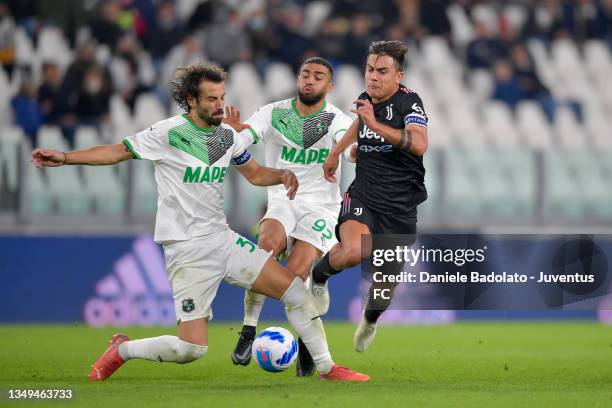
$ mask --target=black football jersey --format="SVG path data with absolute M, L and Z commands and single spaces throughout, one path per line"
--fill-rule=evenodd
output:
M 422 202 L 428 197 L 424 183 L 425 170 L 422 157 L 398 149 L 367 127 L 360 118 L 358 132 L 358 157 L 356 165 L 356 176 L 349 190 L 350 195 L 358 197 L 370 210 L 383 214 L 392 214 L 399 217 L 406 215 L 418 204 Z M 398 91 L 390 98 L 380 103 L 373 104 L 376 120 L 387 126 L 397 129 L 402 129 L 408 124 L 416 124 L 426 128 L 428 121 L 421 98 L 414 92 L 401 85 Z M 360 95 L 358 99 L 368 99 L 372 102 L 370 96 L 365 92 Z

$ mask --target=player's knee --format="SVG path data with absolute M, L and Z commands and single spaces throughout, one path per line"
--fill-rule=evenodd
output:
M 362 252 L 360 247 L 358 246 L 349 246 L 345 247 L 345 257 L 347 266 L 350 267 L 357 265 L 362 262 Z
M 277 236 L 270 234 L 261 235 L 258 240 L 258 246 L 263 249 L 267 251 L 273 251 L 274 255 L 278 255 L 282 251 L 283 243 L 283 239 Z
M 202 357 L 206 354 L 208 350 L 208 346 L 203 346 L 190 343 L 184 341 L 179 339 L 179 341 L 173 351 L 175 352 L 176 357 L 175 361 L 180 364 L 184 364 L 189 363 L 198 359 Z
M 289 271 L 300 278 L 305 281 L 308 277 L 312 268 L 312 264 L 305 262 L 294 262 L 293 259 L 290 259 L 286 266 Z
M 300 278 L 296 277 L 291 283 L 284 293 L 280 299 L 286 307 L 291 308 L 299 307 L 300 306 L 307 302 L 307 297 L 308 295 L 302 280 Z

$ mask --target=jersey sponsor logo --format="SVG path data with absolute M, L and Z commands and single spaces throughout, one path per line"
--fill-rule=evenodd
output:
M 282 146 L 281 157 L 279 158 L 283 161 L 298 164 L 305 164 L 307 165 L 315 163 L 318 164 L 323 164 L 325 160 L 329 154 L 329 149 L 299 149 L 291 147 L 286 146 Z
M 183 183 L 223 183 L 225 176 L 227 172 L 227 167 L 206 167 L 205 168 L 199 167 L 186 167 L 183 179 Z
M 380 139 L 381 143 L 385 141 L 385 139 L 375 132 L 370 129 L 366 126 L 364 126 L 362 130 L 359 133 L 359 138 L 362 139 Z
M 391 104 L 386 107 L 386 114 L 385 119 L 387 120 L 391 120 L 393 117 L 393 104 Z
M 393 150 L 393 146 L 391 145 L 369 146 L 371 145 L 363 145 L 359 146 L 359 151 L 366 153 L 374 152 L 385 153 L 390 152 Z

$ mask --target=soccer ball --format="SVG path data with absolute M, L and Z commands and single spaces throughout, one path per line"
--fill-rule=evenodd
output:
M 290 367 L 297 358 L 298 350 L 298 344 L 292 333 L 285 329 L 280 327 L 268 327 L 258 334 L 254 340 L 252 347 L 252 357 L 262 369 L 271 372 L 280 372 L 285 370 Z

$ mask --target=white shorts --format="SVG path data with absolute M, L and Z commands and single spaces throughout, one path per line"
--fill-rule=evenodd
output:
M 211 320 L 213 316 L 211 306 L 221 281 L 246 289 L 250 288 L 259 275 L 264 265 L 272 254 L 259 248 L 255 244 L 228 228 L 218 233 L 163 245 L 166 262 L 166 267 L 172 289 L 176 315 L 179 321 L 188 321 L 207 317 Z
M 266 219 L 274 219 L 279 221 L 283 226 L 287 235 L 287 253 L 290 253 L 293 244 L 293 240 L 300 240 L 309 243 L 318 249 L 325 255 L 337 241 L 335 234 L 335 227 L 337 222 L 340 206 L 319 205 L 315 203 L 294 200 L 290 200 L 286 198 L 278 198 L 273 200 L 269 200 L 267 211 L 260 223 Z

